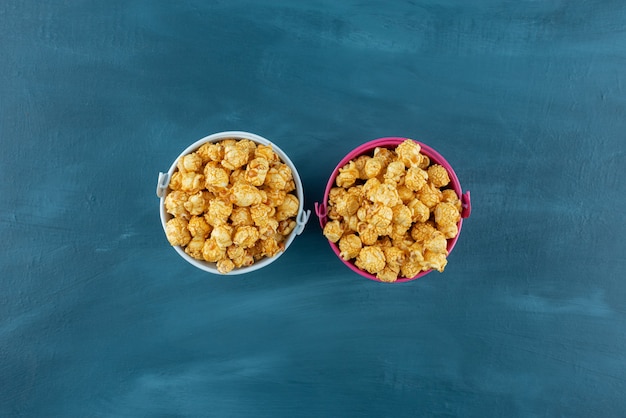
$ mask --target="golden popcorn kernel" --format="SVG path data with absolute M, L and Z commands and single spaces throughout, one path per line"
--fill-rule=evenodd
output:
M 292 175 L 291 171 L 289 167 L 283 164 L 279 164 L 270 168 L 266 175 L 264 183 L 267 186 L 273 189 L 284 190 L 291 188 L 291 184 L 289 183 L 292 179 Z
M 419 274 L 422 270 L 421 263 L 415 262 L 409 259 L 407 259 L 401 266 L 401 275 L 406 278 L 413 278 Z
M 365 179 L 370 179 L 378 177 L 382 173 L 384 168 L 383 163 L 380 159 L 370 158 L 365 164 L 363 170 L 363 174 L 365 177 Z
M 443 272 L 447 264 L 446 253 L 437 253 L 427 250 L 426 250 L 424 254 L 424 260 L 422 263 L 422 268 L 425 270 L 430 269 L 434 269 L 440 272 Z
M 415 223 L 411 230 L 411 236 L 414 241 L 422 243 L 428 240 L 436 230 L 434 226 L 429 223 Z
M 417 166 L 422 161 L 421 147 L 417 142 L 407 139 L 400 144 L 396 148 L 396 153 L 399 161 L 400 161 L 404 164 L 406 168 Z
M 254 223 L 257 226 L 262 226 L 266 224 L 275 214 L 277 208 L 275 208 L 263 203 L 261 203 L 250 206 L 250 213 Z
M 218 261 L 217 260 L 216 266 L 218 271 L 223 274 L 229 273 L 231 271 L 235 268 L 235 265 L 233 261 L 228 258 L 223 258 Z
M 348 234 L 341 237 L 338 243 L 341 258 L 345 260 L 349 260 L 357 257 L 362 247 L 362 243 L 360 238 L 356 234 L 352 233 L 353 234 Z
M 196 193 L 191 195 L 183 205 L 188 212 L 192 215 L 200 215 L 204 213 L 208 208 L 209 203 L 213 196 L 209 192 L 205 191 L 200 191 Z
M 280 222 L 279 223 L 277 230 L 278 233 L 284 236 L 288 235 L 294 230 L 297 225 L 296 221 L 292 219 L 288 219 Z
M 456 207 L 450 203 L 442 202 L 437 204 L 433 212 L 437 228 L 441 227 L 445 227 L 449 225 L 457 224 L 460 219 L 460 214 Z
M 230 216 L 231 223 L 234 227 L 241 226 L 250 226 L 255 225 L 251 215 L 249 207 L 233 207 L 232 212 Z
M 249 155 L 248 147 L 243 140 L 232 143 L 229 143 L 225 141 L 222 143 L 224 146 L 224 157 L 221 163 L 222 166 L 230 170 L 234 170 L 243 166 L 248 163 Z
M 375 274 L 383 270 L 385 266 L 385 257 L 382 249 L 376 246 L 364 246 L 359 252 L 359 254 L 356 259 L 355 264 L 357 267 L 370 273 Z
M 287 195 L 287 192 L 283 190 L 279 190 L 270 188 L 263 188 L 262 190 L 265 194 L 266 199 L 263 203 L 273 207 L 277 207 L 284 203 Z
M 201 171 L 203 163 L 202 157 L 195 152 L 184 156 L 180 158 L 177 164 L 177 167 L 180 172 L 197 172 Z
M 232 186 L 230 197 L 230 201 L 234 204 L 241 207 L 246 207 L 258 204 L 263 201 L 263 197 L 260 191 L 255 187 L 249 184 L 245 183 L 237 183 Z
M 395 269 L 388 266 L 387 265 L 384 269 L 376 274 L 377 279 L 381 281 L 382 282 L 391 283 L 396 282 L 400 271 L 400 268 Z
M 223 168 L 210 163 L 207 163 L 204 169 L 205 187 L 210 191 L 214 191 L 227 188 L 229 184 L 230 180 L 229 176 L 229 172 Z
M 400 161 L 393 161 L 388 165 L 386 170 L 384 174 L 384 178 L 386 183 L 396 184 L 400 182 L 404 178 L 405 174 L 405 168 L 404 164 Z
M 345 189 L 341 187 L 333 187 L 329 192 L 329 202 L 331 205 L 335 204 L 344 197 L 347 193 L 346 189 Z
M 378 239 L 379 235 L 376 227 L 365 222 L 360 222 L 357 227 L 358 233 L 363 245 L 374 245 Z
M 264 240 L 259 240 L 256 245 L 260 246 L 260 250 L 262 254 L 268 257 L 272 257 L 280 252 L 284 249 L 284 245 L 281 245 L 275 238 L 269 238 Z
M 458 234 L 458 229 L 457 224 L 452 224 L 441 227 L 437 227 L 440 232 L 444 235 L 446 239 L 450 239 L 456 237 Z
M 299 206 L 299 201 L 297 197 L 292 194 L 287 194 L 284 201 L 281 205 L 277 207 L 276 212 L 276 218 L 279 222 L 296 216 L 298 212 Z
M 180 190 L 182 185 L 182 175 L 179 171 L 175 171 L 172 175 L 170 179 L 168 187 L 172 190 Z
M 185 253 L 186 253 L 193 258 L 200 260 L 204 260 L 203 255 L 203 249 L 205 242 L 205 238 L 199 235 L 193 237 L 187 244 L 184 249 Z
M 254 186 L 262 186 L 269 170 L 269 163 L 266 159 L 258 157 L 253 159 L 249 162 L 245 171 L 245 180 L 250 184 Z
M 191 239 L 191 235 L 187 228 L 188 222 L 181 218 L 173 218 L 166 222 L 166 236 L 168 240 L 172 246 L 183 246 L 188 244 Z
M 229 225 L 223 224 L 215 227 L 211 233 L 210 237 L 214 240 L 219 247 L 225 249 L 233 244 L 232 236 L 233 234 L 233 227 Z
M 203 175 L 199 173 L 195 172 L 181 172 L 181 182 L 180 189 L 188 193 L 193 194 L 198 192 L 204 188 L 205 184 L 205 179 Z
M 393 218 L 393 209 L 390 207 L 378 204 L 375 204 L 372 209 L 368 214 L 366 218 L 366 222 L 373 226 L 377 228 L 385 228 L 388 226 L 390 226 Z
M 346 188 L 353 185 L 359 177 L 359 171 L 356 166 L 356 164 L 352 161 L 351 161 L 338 170 L 339 172 L 336 178 L 336 182 L 337 186 Z
M 392 208 L 392 219 L 394 224 L 399 225 L 405 227 L 407 231 L 411 227 L 412 221 L 412 211 L 405 205 L 400 203 Z
M 442 195 L 440 190 L 430 183 L 428 183 L 423 187 L 416 193 L 419 200 L 431 209 L 435 207 L 441 200 Z
M 189 194 L 183 191 L 175 190 L 168 193 L 164 201 L 165 208 L 168 213 L 178 218 L 189 219 L 190 214 L 185 208 L 184 204 L 189 199 Z
M 202 237 L 204 240 L 208 237 L 212 230 L 212 227 L 208 224 L 203 216 L 192 216 L 188 223 L 188 229 L 192 236 L 193 237 Z
M 427 221 L 430 217 L 430 209 L 424 204 L 416 198 L 407 203 L 407 207 L 411 210 L 412 216 L 412 223 L 422 223 Z
M 234 244 L 242 248 L 246 248 L 254 246 L 256 242 L 260 236 L 259 231 L 256 227 L 252 226 L 240 226 L 236 228 L 232 241 Z
M 435 231 L 430 237 L 423 242 L 423 245 L 425 249 L 434 253 L 442 253 L 447 255 L 447 241 L 444 235 L 439 231 Z
M 233 206 L 231 202 L 221 198 L 216 197 L 209 203 L 209 207 L 207 212 L 205 215 L 205 219 L 209 225 L 212 225 L 213 227 L 227 223 L 230 216 L 233 210 Z
M 428 168 L 428 172 L 429 180 L 435 187 L 439 188 L 449 185 L 450 179 L 447 170 L 442 166 L 437 164 L 433 164 Z
M 279 161 L 279 156 L 275 153 L 270 145 L 258 144 L 255 151 L 254 156 L 258 158 L 262 158 L 271 163 Z
M 210 161 L 218 162 L 224 158 L 224 150 L 223 146 L 219 143 L 204 143 L 196 152 L 202 159 L 204 165 Z
M 358 178 L 361 180 L 366 180 L 371 177 L 369 177 L 366 173 L 365 168 L 366 163 L 373 157 L 371 157 L 367 155 L 361 155 L 354 160 L 356 168 L 357 168 L 359 175 L 358 173 Z
M 402 203 L 406 204 L 415 198 L 415 194 L 413 190 L 406 186 L 406 184 L 402 184 L 397 187 L 398 196 L 402 202 Z
M 453 189 L 444 189 L 446 190 L 442 190 L 442 202 L 450 203 L 453 204 L 459 213 L 462 211 L 462 203 L 460 199 L 456 193 Z
M 265 221 L 262 226 L 258 226 L 259 233 L 262 240 L 267 239 L 272 237 L 276 238 L 277 232 L 278 232 L 279 224 L 277 220 L 273 218 L 270 218 Z
M 354 215 L 360 207 L 360 201 L 358 196 L 354 193 L 348 193 L 343 194 L 342 198 L 338 199 L 336 203 L 336 210 L 338 214 L 344 217 L 348 217 Z
M 323 229 L 323 234 L 330 242 L 336 243 L 341 237 L 344 231 L 342 226 L 340 222 L 335 220 L 334 221 L 327 222 Z
M 418 167 L 410 167 L 407 171 L 404 180 L 404 185 L 412 191 L 416 192 L 426 185 L 428 177 L 428 173 L 424 170 Z
M 389 164 L 396 159 L 396 155 L 392 150 L 382 147 L 376 147 L 374 151 L 373 158 L 381 161 L 383 165 L 383 170 Z

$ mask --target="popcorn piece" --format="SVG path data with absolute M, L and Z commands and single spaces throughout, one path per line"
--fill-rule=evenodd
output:
M 355 264 L 357 267 L 370 273 L 375 274 L 383 270 L 385 266 L 385 257 L 382 249 L 376 246 L 365 246 L 360 250 L 359 254 L 356 259 Z
M 351 215 L 353 216 L 344 217 L 343 219 L 343 223 L 345 226 L 346 231 L 350 231 L 357 232 L 358 224 L 360 221 L 357 215 Z
M 254 263 L 254 258 L 246 249 L 233 245 L 227 249 L 227 255 L 233 262 L 235 267 L 237 268 L 249 266 Z
M 275 153 L 270 145 L 258 144 L 255 150 L 254 156 L 258 158 L 262 158 L 269 162 L 270 164 L 279 161 L 279 156 Z
M 450 203 L 453 204 L 459 213 L 462 211 L 462 203 L 455 191 L 452 189 L 444 189 L 446 190 L 442 190 L 442 202 Z
M 447 264 L 446 253 L 437 253 L 427 250 L 426 250 L 424 254 L 424 260 L 422 263 L 422 269 L 426 270 L 429 269 L 434 269 L 440 272 L 443 272 L 445 267 Z
M 354 160 L 354 162 L 359 174 L 358 173 L 358 178 L 362 180 L 366 180 L 370 177 L 366 174 L 365 167 L 367 163 L 371 158 L 373 158 L 367 155 L 362 155 L 358 157 Z M 378 175 L 380 171 L 379 169 L 379 172 L 375 174 Z
M 442 166 L 437 164 L 433 164 L 428 168 L 428 172 L 429 180 L 435 187 L 440 188 L 445 186 L 449 184 L 450 180 L 447 170 Z
M 387 183 L 397 184 L 404 178 L 405 174 L 405 168 L 404 164 L 400 161 L 393 161 L 388 165 L 384 175 L 385 181 Z
M 336 210 L 338 214 L 344 217 L 348 217 L 356 213 L 360 206 L 360 201 L 358 195 L 355 193 L 348 192 L 343 194 L 341 198 L 338 199 L 335 205 Z
M 376 227 L 365 222 L 358 223 L 357 229 L 358 233 L 363 245 L 374 245 L 378 239 L 379 235 Z
M 279 224 L 277 220 L 273 218 L 266 220 L 262 225 L 258 227 L 260 236 L 260 239 L 264 240 L 272 237 L 276 238 L 278 232 Z
M 297 222 L 293 220 L 288 219 L 280 222 L 279 223 L 277 230 L 278 233 L 284 236 L 286 236 L 290 234 L 295 228 L 297 226 Z
M 218 261 L 217 260 L 216 266 L 218 271 L 223 274 L 229 273 L 231 271 L 235 268 L 235 265 L 233 261 L 228 258 L 223 258 Z
M 203 175 L 199 173 L 195 172 L 181 172 L 181 184 L 180 189 L 191 194 L 195 194 L 204 188 L 205 179 Z
M 422 270 L 422 266 L 421 263 L 412 261 L 411 259 L 406 259 L 404 263 L 401 266 L 401 276 L 408 278 L 413 278 L 419 274 Z
M 253 221 L 249 207 L 233 207 L 232 212 L 230 216 L 231 224 L 236 227 L 239 226 L 250 226 L 254 225 L 254 221 Z
M 416 198 L 407 203 L 407 207 L 411 210 L 412 216 L 412 222 L 417 222 L 422 223 L 427 221 L 430 217 L 430 209 L 424 204 Z
M 179 171 L 175 171 L 172 175 L 170 179 L 168 187 L 172 190 L 180 190 L 182 185 L 182 175 Z
M 411 228 L 412 222 L 412 211 L 406 206 L 402 204 L 398 204 L 392 208 L 392 218 L 394 224 L 402 227 L 405 232 Z
M 362 243 L 360 239 L 356 234 L 352 233 L 353 234 L 347 234 L 340 238 L 338 245 L 340 250 L 340 254 L 341 258 L 345 260 L 349 260 L 357 257 L 362 247 Z
M 405 252 L 401 249 L 391 246 L 383 246 L 382 249 L 385 256 L 385 260 L 387 267 L 390 267 L 398 275 L 401 266 L 404 261 L 405 257 Z
M 444 235 L 446 239 L 450 239 L 456 237 L 458 234 L 458 228 L 456 224 L 452 224 L 441 227 L 438 226 L 438 230 Z
M 208 163 L 209 161 L 220 162 L 224 157 L 224 147 L 219 143 L 204 143 L 196 152 L 202 159 L 203 163 Z
M 436 230 L 432 224 L 428 223 L 414 223 L 411 232 L 411 236 L 414 241 L 422 243 L 428 240 Z
M 291 169 L 287 165 L 281 163 L 276 166 L 270 168 L 267 174 L 265 179 L 264 184 L 271 188 L 281 190 L 286 190 L 290 189 L 292 185 L 288 184 L 293 180 Z
M 447 241 L 444 235 L 439 231 L 435 231 L 429 238 L 425 240 L 423 244 L 425 249 L 434 253 L 441 253 L 447 255 Z
M 381 204 L 388 207 L 392 207 L 396 205 L 401 202 L 396 189 L 393 185 L 387 183 L 383 183 L 376 186 L 372 187 L 367 194 L 368 197 L 372 202 Z M 372 181 L 374 179 L 370 179 L 368 183 Z
M 245 183 L 236 183 L 231 190 L 230 201 L 236 205 L 242 207 L 247 207 L 253 205 L 259 204 L 263 201 L 263 197 L 260 191 L 255 187 L 249 184 Z
M 250 210 L 251 216 L 255 225 L 258 226 L 262 226 L 268 223 L 269 220 L 275 215 L 276 209 L 266 204 L 260 203 L 261 204 L 251 205 Z
M 225 141 L 222 142 L 224 149 L 224 157 L 221 163 L 222 166 L 230 170 L 234 170 L 243 166 L 248 162 L 249 157 L 249 153 L 248 146 L 243 140 L 232 143 Z
M 285 200 L 281 205 L 277 207 L 276 212 L 276 218 L 279 222 L 294 217 L 298 214 L 299 206 L 299 201 L 297 197 L 292 194 L 287 194 Z
M 287 191 L 269 188 L 263 188 L 261 192 L 265 192 L 266 199 L 263 203 L 273 207 L 277 207 L 284 203 L 287 195 Z
M 376 274 L 377 279 L 383 282 L 391 283 L 397 281 L 398 275 L 400 271 L 400 269 L 395 269 L 388 266 L 387 265 L 384 269 Z
M 420 168 L 426 170 L 430 165 L 430 158 L 426 155 L 422 154 L 422 159 L 418 166 Z
M 359 171 L 354 161 L 350 161 L 350 162 L 339 169 L 339 172 L 336 178 L 336 182 L 337 186 L 346 188 L 352 186 L 359 177 Z
M 191 239 L 191 235 L 187 228 L 188 223 L 184 219 L 175 217 L 167 221 L 166 226 L 166 236 L 168 240 L 172 246 L 183 246 L 188 244 Z
M 404 164 L 406 168 L 417 166 L 422 160 L 421 147 L 417 142 L 407 139 L 397 146 L 395 150 L 399 160 Z
M 375 147 L 373 158 L 379 160 L 382 164 L 384 169 L 389 164 L 397 158 L 394 152 L 386 148 L 380 147 Z
M 264 240 L 259 240 L 256 245 L 259 245 L 261 253 L 268 257 L 273 257 L 284 249 L 284 245 L 281 245 L 275 238 L 269 238 Z
M 456 207 L 450 203 L 442 202 L 437 204 L 433 212 L 437 228 L 441 227 L 445 227 L 457 224 L 460 219 L 460 214 Z
M 405 176 L 404 183 L 406 187 L 413 191 L 418 191 L 425 186 L 428 178 L 428 173 L 424 170 L 418 167 L 410 167 L 407 171 Z
M 203 216 L 192 216 L 188 223 L 188 229 L 192 236 L 193 237 L 199 237 L 203 238 L 203 240 L 207 238 L 212 231 L 212 227 L 208 224 Z
M 177 164 L 178 170 L 182 172 L 198 172 L 201 170 L 203 163 L 203 158 L 195 152 L 184 156 L 180 158 Z
M 187 201 L 183 204 L 186 210 L 192 215 L 200 215 L 204 213 L 208 208 L 209 204 L 213 197 L 211 193 L 205 190 L 206 191 L 200 191 L 190 196 Z
M 415 197 L 414 191 L 405 184 L 402 184 L 397 187 L 398 196 L 402 202 L 406 204 L 407 203 L 414 199 Z M 406 179 L 405 177 L 405 181 L 406 183 Z
M 230 179 L 229 178 L 229 172 L 223 168 L 219 167 L 215 164 L 207 163 L 204 169 L 205 187 L 210 191 L 214 191 L 226 188 L 228 187 Z
M 193 258 L 200 260 L 203 260 L 203 249 L 205 242 L 205 238 L 199 235 L 193 237 L 187 244 L 184 249 L 185 253 L 186 253 Z
M 235 231 L 232 241 L 234 244 L 242 248 L 246 248 L 254 246 L 256 242 L 259 238 L 259 232 L 257 228 L 253 226 L 239 226 Z
M 326 223 L 323 230 L 323 234 L 330 242 L 336 243 L 342 236 L 344 231 L 342 226 L 339 221 L 331 221 Z
M 230 184 L 233 185 L 237 183 L 249 183 L 247 179 L 246 178 L 246 170 L 242 168 L 239 168 L 234 170 L 230 173 L 229 180 Z
M 378 177 L 383 171 L 384 167 L 383 162 L 379 159 L 374 158 L 370 158 L 365 164 L 363 170 L 363 174 L 366 179 L 370 179 Z
M 208 262 L 216 262 L 221 259 L 225 257 L 225 248 L 219 246 L 215 238 L 211 237 L 205 241 L 204 247 L 202 252 L 204 260 Z
M 417 194 L 418 199 L 428 207 L 431 209 L 435 207 L 441 200 L 442 194 L 440 190 L 430 183 L 428 183 L 418 191 Z
M 168 193 L 164 201 L 165 207 L 167 212 L 177 218 L 188 219 L 190 215 L 184 205 L 187 201 L 189 197 L 189 194 L 183 191 L 175 190 Z
M 387 206 L 375 204 L 366 219 L 369 224 L 377 228 L 385 228 L 390 225 L 393 217 L 393 209 Z
M 205 214 L 205 218 L 208 224 L 214 227 L 227 223 L 230 216 L 233 210 L 233 206 L 231 202 L 221 198 L 216 198 L 212 200 L 211 199 L 207 213 Z
M 219 225 L 215 227 L 211 233 L 211 237 L 219 247 L 225 249 L 233 244 L 232 236 L 233 230 L 232 226 L 223 224 L 224 225 Z
M 269 161 L 263 158 L 259 157 L 253 159 L 249 162 L 245 171 L 245 180 L 250 184 L 254 186 L 259 186 L 263 185 L 266 177 L 269 170 Z

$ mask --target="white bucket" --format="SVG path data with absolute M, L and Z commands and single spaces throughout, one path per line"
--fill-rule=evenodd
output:
M 206 136 L 187 147 L 173 162 L 167 173 L 159 172 L 156 194 L 160 199 L 160 215 L 162 226 L 165 232 L 166 224 L 173 216 L 165 210 L 165 199 L 167 195 L 170 178 L 177 168 L 177 164 L 180 158 L 197 150 L 202 145 L 206 143 L 218 142 L 227 139 L 248 139 L 256 143 L 271 146 L 273 150 L 287 166 L 291 169 L 299 203 L 299 208 L 296 218 L 297 227 L 285 238 L 284 250 L 272 257 L 267 257 L 255 262 L 249 266 L 236 268 L 228 273 L 221 273 L 217 270 L 216 263 L 208 262 L 196 259 L 187 254 L 179 245 L 173 247 L 179 255 L 189 263 L 202 270 L 219 275 L 234 275 L 248 273 L 262 268 L 274 262 L 285 252 L 297 235 L 302 233 L 310 216 L 310 210 L 304 210 L 304 197 L 303 186 L 296 167 L 285 153 L 277 146 L 261 136 L 252 133 L 241 131 L 225 131 Z

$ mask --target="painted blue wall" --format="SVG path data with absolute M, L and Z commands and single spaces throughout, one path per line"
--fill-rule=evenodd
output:
M 605 416 L 626 416 L 626 258 L 624 249 L 626 189 L 626 4 L 621 1 L 330 1 L 65 1 L 4 0 L 0 12 L 0 416 L 211 416 L 220 417 Z M 225 130 L 247 130 L 270 138 L 292 157 L 304 182 L 308 209 L 321 198 L 329 173 L 351 148 L 380 136 L 409 136 L 433 146 L 455 167 L 464 190 L 471 190 L 473 209 L 445 271 L 405 284 L 385 285 L 357 277 L 335 258 L 314 219 L 283 257 L 259 273 L 236 277 L 215 277 L 189 266 L 169 247 L 159 221 L 156 178 L 187 145 L 208 134 Z

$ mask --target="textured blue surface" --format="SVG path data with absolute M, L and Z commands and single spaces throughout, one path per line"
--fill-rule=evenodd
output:
M 328 1 L 65 1 L 4 0 L 0 12 L 0 416 L 200 416 L 233 417 L 594 416 L 613 417 L 626 415 L 626 258 L 624 249 L 626 190 L 626 4 L 621 1 Z M 285 255 L 266 269 L 247 276 L 215 277 L 189 266 L 168 246 L 159 221 L 156 178 L 187 145 L 208 134 L 225 130 L 247 130 L 270 138 L 292 157 L 304 182 L 308 209 L 321 197 L 329 173 L 349 149 L 380 136 L 409 136 L 433 146 L 453 165 L 474 206 L 445 272 L 405 284 L 385 285 L 357 277 L 334 257 L 314 219 Z

